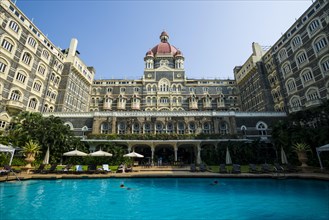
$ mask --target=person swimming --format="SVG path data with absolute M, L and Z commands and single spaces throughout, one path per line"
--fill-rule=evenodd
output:
M 214 185 L 212 186 L 216 185 L 219 185 L 219 182 L 216 180 L 214 181 L 209 185 Z

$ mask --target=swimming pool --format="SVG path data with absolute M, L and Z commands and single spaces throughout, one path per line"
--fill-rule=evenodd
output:
M 329 181 L 290 179 L 283 180 L 263 179 L 245 179 L 183 178 L 132 178 L 126 179 L 112 178 L 108 179 L 43 180 L 39 181 L 35 180 L 15 182 L 0 183 L 0 219 L 329 219 Z M 119 188 L 122 181 L 126 188 Z M 213 183 L 217 180 L 218 184 Z

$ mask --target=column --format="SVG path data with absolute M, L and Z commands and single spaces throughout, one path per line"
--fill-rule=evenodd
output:
M 177 142 L 173 144 L 174 150 L 174 161 L 176 162 L 178 159 L 177 151 L 178 152 Z
M 198 145 L 196 146 L 197 150 L 197 156 L 196 161 L 198 165 L 201 164 L 201 148 L 200 144 L 201 146 L 200 142 L 196 144 Z
M 154 156 L 155 148 L 154 143 L 152 143 L 151 148 L 151 164 L 153 167 Z

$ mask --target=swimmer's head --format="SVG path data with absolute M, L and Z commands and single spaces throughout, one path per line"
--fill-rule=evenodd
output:
M 214 184 L 217 184 L 219 182 L 216 180 L 215 179 Z
M 124 186 L 124 184 L 121 184 L 120 187 L 123 188 Z

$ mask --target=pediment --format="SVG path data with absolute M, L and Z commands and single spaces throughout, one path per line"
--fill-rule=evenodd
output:
M 164 66 L 160 66 L 160 67 L 155 70 L 157 71 L 171 71 L 175 70 L 169 67 L 170 66 L 162 65 Z

